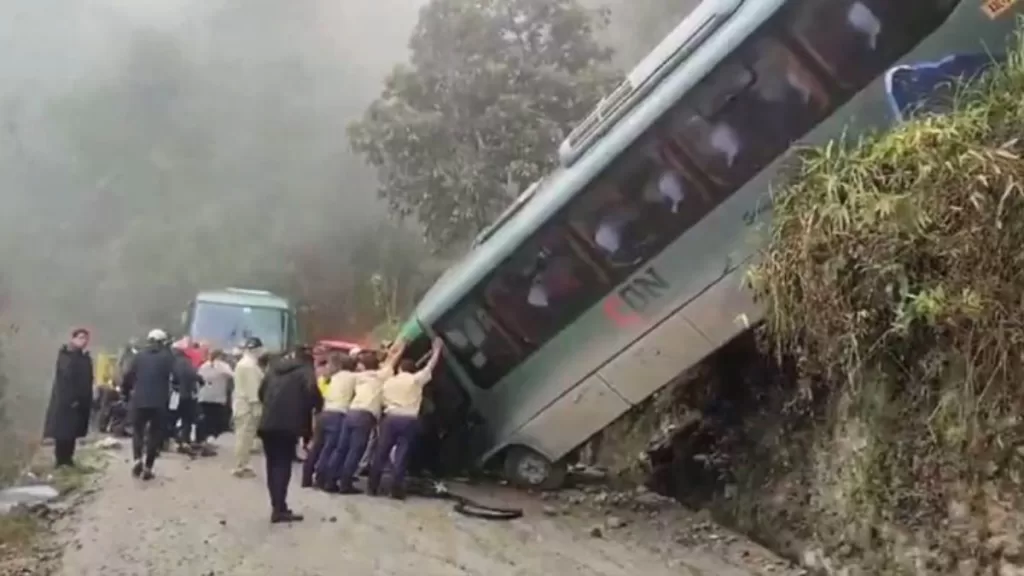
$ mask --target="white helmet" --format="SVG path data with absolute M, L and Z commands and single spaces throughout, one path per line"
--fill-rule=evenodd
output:
M 147 338 L 149 341 L 158 342 L 162 342 L 167 340 L 168 336 L 163 330 L 159 329 L 153 329 L 148 333 Z

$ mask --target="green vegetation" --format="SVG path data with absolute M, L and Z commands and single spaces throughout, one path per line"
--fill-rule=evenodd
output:
M 103 452 L 92 446 L 84 446 L 76 451 L 76 467 L 69 468 L 54 469 L 51 455 L 45 451 L 38 452 L 29 469 L 35 476 L 43 478 L 52 477 L 50 484 L 63 495 L 69 495 L 82 489 L 93 475 L 101 471 L 106 467 L 107 461 Z
M 22 548 L 32 541 L 38 533 L 42 523 L 39 518 L 27 512 L 19 511 L 0 517 L 0 542 L 2 546 L 0 550 L 0 555 L 9 550 L 17 550 Z
M 832 145 L 804 153 L 792 181 L 777 194 L 769 247 L 751 277 L 766 312 L 765 339 L 776 356 L 796 361 L 801 389 L 787 406 L 792 420 L 802 411 L 814 428 L 806 458 L 783 463 L 785 454 L 773 456 L 779 471 L 802 465 L 810 490 L 795 507 L 828 558 L 854 564 L 869 574 L 948 573 L 972 568 L 997 570 L 1024 563 L 1020 539 L 1024 531 L 1021 482 L 1024 475 L 1024 388 L 1024 152 L 1019 129 L 1024 123 L 1024 49 L 1010 52 L 1008 62 L 964 90 L 953 115 L 919 119 L 847 147 Z M 795 519 L 763 516 L 746 518 L 766 533 Z
M 398 66 L 386 81 L 383 92 L 349 131 L 353 146 L 378 172 L 380 196 L 387 201 L 393 215 L 415 217 L 430 242 L 441 249 L 471 239 L 506 207 L 518 193 L 553 167 L 557 145 L 574 122 L 583 119 L 617 75 L 608 65 L 612 52 L 599 44 L 594 34 L 607 26 L 607 11 L 586 10 L 575 0 L 433 0 L 424 7 L 410 41 L 411 65 Z

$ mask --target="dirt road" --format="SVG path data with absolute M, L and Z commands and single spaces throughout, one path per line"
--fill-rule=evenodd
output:
M 490 501 L 525 507 L 526 517 L 512 522 L 483 521 L 460 516 L 442 501 L 412 499 L 403 503 L 363 496 L 332 496 L 298 488 L 294 478 L 290 506 L 306 515 L 306 521 L 292 526 L 269 524 L 265 489 L 261 479 L 242 480 L 229 476 L 227 456 L 191 461 L 179 455 L 165 456 L 157 464 L 158 479 L 145 484 L 129 476 L 127 446 L 109 452 L 109 465 L 95 481 L 103 485 L 68 522 L 60 537 L 67 540 L 61 573 L 70 576 L 236 576 L 282 574 L 293 576 L 331 574 L 410 576 L 504 575 L 699 576 L 741 576 L 794 573 L 763 551 L 744 542 L 732 561 L 693 544 L 677 544 L 671 533 L 652 524 L 651 531 L 638 530 L 643 522 L 617 518 L 613 528 L 600 515 L 552 510 L 550 503 L 516 492 L 496 488 L 483 495 Z M 594 527 L 601 520 L 605 529 Z

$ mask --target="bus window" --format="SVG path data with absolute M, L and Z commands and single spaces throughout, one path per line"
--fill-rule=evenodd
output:
M 458 307 L 436 324 L 435 329 L 443 338 L 449 349 L 468 373 L 474 384 L 481 388 L 487 389 L 494 385 L 522 359 L 521 349 L 514 344 L 501 327 L 496 324 L 486 310 L 474 301 L 469 301 Z
M 747 181 L 825 117 L 830 107 L 829 98 L 824 88 L 788 48 L 774 39 L 762 38 L 748 42 L 734 59 L 712 72 L 690 98 L 684 100 L 670 121 L 676 144 L 688 152 L 715 182 L 730 189 Z
M 641 263 L 655 254 L 706 213 L 711 203 L 709 194 L 689 173 L 675 149 L 667 142 L 648 137 L 623 156 L 623 160 L 584 194 L 570 210 L 570 223 L 574 230 L 587 241 L 607 266 L 618 271 L 617 277 L 627 275 Z
M 943 17 L 955 3 L 948 0 L 836 0 L 828 2 L 806 1 L 799 3 L 790 17 L 790 31 L 801 46 L 845 88 L 852 91 L 858 90 L 876 77 L 938 25 Z
M 534 347 L 539 346 L 556 333 L 607 291 L 607 283 L 595 266 L 582 255 L 561 227 L 551 227 L 544 231 L 534 240 L 526 243 L 506 262 L 499 267 L 496 275 L 487 285 L 485 296 L 488 304 L 500 321 L 519 337 L 526 346 Z

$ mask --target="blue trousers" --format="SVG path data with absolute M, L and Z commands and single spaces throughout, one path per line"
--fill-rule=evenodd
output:
M 352 488 L 353 480 L 358 468 L 359 462 L 366 448 L 371 432 L 376 424 L 376 418 L 372 413 L 360 410 L 350 410 L 346 415 L 342 424 L 342 431 L 335 450 L 328 465 L 328 469 L 332 472 L 331 476 L 325 479 L 328 486 L 337 485 L 344 489 Z
M 320 416 L 321 433 L 320 437 L 321 443 L 320 449 L 316 456 L 315 461 L 311 456 L 310 460 L 314 460 L 309 464 L 315 471 L 318 485 L 324 488 L 333 476 L 330 466 L 331 459 L 340 442 L 345 413 L 341 412 L 329 412 L 325 411 Z
M 381 478 L 385 468 L 390 460 L 391 450 L 395 449 L 391 489 L 401 491 L 404 487 L 410 449 L 420 434 L 420 425 L 419 418 L 415 416 L 385 415 L 381 423 L 377 444 L 370 471 L 368 482 L 368 488 L 371 493 L 379 490 Z

